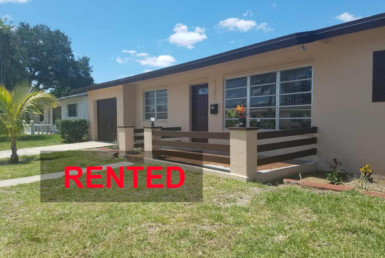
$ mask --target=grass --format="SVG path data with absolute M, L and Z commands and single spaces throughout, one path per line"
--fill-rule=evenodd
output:
M 344 192 L 340 193 L 322 192 L 290 186 L 268 187 L 253 183 L 246 183 L 204 175 L 204 201 L 195 203 L 111 203 L 107 202 L 91 203 L 44 203 L 40 202 L 40 183 L 35 183 L 0 189 L 0 252 L 0 256 L 166 256 L 209 256 L 213 257 L 234 256 L 251 256 L 274 257 L 280 256 L 301 257 L 315 256 L 328 257 L 342 256 L 347 257 L 382 257 L 385 251 L 385 200 L 366 196 L 356 192 Z
M 17 149 L 36 147 L 44 146 L 48 146 L 60 144 L 63 144 L 63 140 L 60 135 L 25 135 L 20 137 L 17 141 Z M 10 150 L 10 142 L 9 138 L 4 137 L 0 137 L 0 151 L 3 150 Z
M 122 161 L 123 159 L 114 159 L 111 152 L 91 151 L 66 151 L 64 152 L 46 153 L 42 155 L 20 156 L 20 161 L 16 164 L 9 164 L 8 159 L 0 159 L 0 180 L 37 175 L 43 173 L 47 173 L 64 171 L 64 166 L 78 166 L 82 167 L 100 165 Z M 43 169 L 41 172 L 41 165 L 44 165 Z

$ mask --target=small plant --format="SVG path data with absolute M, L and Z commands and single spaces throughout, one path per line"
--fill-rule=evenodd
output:
M 336 185 L 341 184 L 341 183 L 343 179 L 343 174 L 340 169 L 340 168 L 342 165 L 342 163 L 335 158 L 334 157 L 333 161 L 328 163 L 329 164 L 329 168 L 330 170 L 327 175 L 327 179 L 331 184 Z
M 374 170 L 370 168 L 370 164 L 367 164 L 360 168 L 361 176 L 360 174 L 359 184 L 359 188 L 363 190 L 367 190 L 368 188 L 367 186 L 368 182 L 372 180 L 371 175 L 373 174 Z

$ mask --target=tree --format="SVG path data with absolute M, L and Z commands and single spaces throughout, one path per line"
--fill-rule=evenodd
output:
M 27 75 L 24 67 L 22 63 L 20 62 L 21 58 L 21 50 L 18 46 L 19 42 L 15 33 L 15 26 L 11 25 L 6 25 L 0 18 L 0 85 L 8 85 L 12 87 L 18 83 L 26 79 Z
M 0 85 L 0 122 L 5 130 L 11 141 L 11 147 L 12 153 L 9 162 L 14 163 L 18 162 L 18 158 L 16 142 L 18 136 L 24 132 L 24 121 L 28 114 L 40 114 L 44 107 L 44 106 L 55 107 L 56 105 L 56 98 L 52 95 L 44 91 L 31 88 L 27 83 L 14 87 L 12 91 L 7 90 L 4 86 Z
M 4 85 L 11 89 L 23 80 L 27 80 L 33 88 L 41 90 L 49 90 L 58 97 L 71 94 L 72 89 L 88 86 L 93 83 L 92 72 L 88 57 L 75 58 L 71 46 L 71 42 L 67 35 L 59 30 L 51 30 L 47 25 L 41 25 L 31 26 L 26 23 L 20 23 L 18 27 L 7 25 L 0 26 L 0 37 L 3 33 L 5 41 L 0 39 L 0 49 L 6 49 L 4 56 L 4 75 L 0 74 L 0 79 L 6 77 L 2 81 Z

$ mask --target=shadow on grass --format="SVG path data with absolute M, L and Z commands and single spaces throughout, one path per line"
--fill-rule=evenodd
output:
M 3 165 L 22 165 L 27 164 L 37 159 L 36 157 L 30 156 L 25 156 L 20 158 L 18 163 L 10 163 L 9 160 L 10 159 L 6 159 L 0 160 L 0 166 Z
M 39 141 L 46 140 L 52 138 L 53 138 L 58 135 L 52 134 L 48 135 L 24 135 L 17 138 L 17 140 L 28 141 Z M 0 138 L 0 142 L 8 142 L 11 140 L 7 137 L 3 137 L 5 136 L 1 137 Z

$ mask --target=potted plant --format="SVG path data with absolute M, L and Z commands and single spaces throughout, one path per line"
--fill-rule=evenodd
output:
M 239 105 L 237 105 L 236 109 L 235 107 L 235 112 L 238 114 L 239 122 L 238 126 L 241 127 L 246 127 L 246 111 L 247 111 L 246 107 L 243 106 L 243 104 Z

